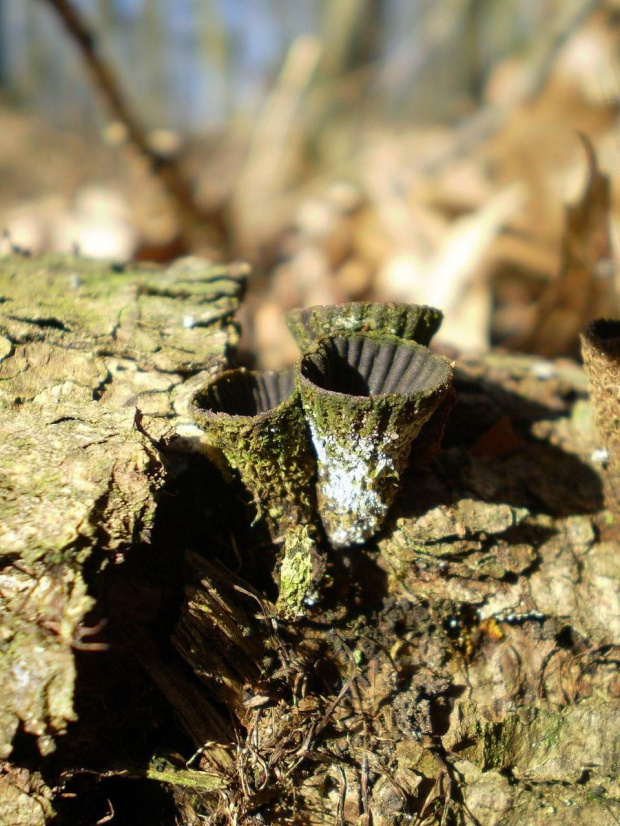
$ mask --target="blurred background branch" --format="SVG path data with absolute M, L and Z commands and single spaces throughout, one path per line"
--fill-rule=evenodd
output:
M 89 29 L 71 0 L 41 0 L 49 6 L 62 22 L 68 34 L 79 49 L 94 85 L 103 98 L 112 118 L 119 122 L 126 131 L 127 138 L 147 160 L 153 174 L 159 177 L 176 206 L 182 235 L 185 239 L 193 231 L 202 226 L 204 233 L 210 227 L 219 231 L 218 243 L 225 245 L 227 238 L 226 225 L 219 211 L 202 209 L 196 202 L 190 186 L 181 172 L 173 156 L 159 153 L 149 144 L 148 135 L 122 93 L 119 82 L 99 51 L 95 34 Z M 164 34 L 159 25 L 160 17 L 153 11 L 154 5 L 147 4 L 145 8 L 145 22 L 150 35 L 155 41 Z
M 312 0 L 298 5 L 279 0 L 151 0 L 6 0 L 0 4 L 1 76 L 3 94 L 0 162 L 4 171 L 0 218 L 6 250 L 15 245 L 36 252 L 77 248 L 84 254 L 110 258 L 166 261 L 188 251 L 222 259 L 245 257 L 255 268 L 247 309 L 248 348 L 258 350 L 260 363 L 276 367 L 296 354 L 282 321 L 282 311 L 294 305 L 362 298 L 444 303 L 443 346 L 469 351 L 532 340 L 541 301 L 561 272 L 561 245 L 566 244 L 564 204 L 583 193 L 588 169 L 576 133 L 589 137 L 601 171 L 610 173 L 612 192 L 617 159 L 620 58 L 619 5 L 616 0 L 361 0 Z M 607 295 L 615 301 L 618 274 L 610 254 Z M 575 352 L 576 329 L 563 334 L 559 352 Z M 614 221 L 618 206 L 613 195 L 597 222 Z

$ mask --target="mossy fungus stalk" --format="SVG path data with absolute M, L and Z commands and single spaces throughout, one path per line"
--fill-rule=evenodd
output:
M 190 411 L 197 424 L 204 430 L 206 443 L 211 449 L 223 454 L 227 463 L 238 475 L 243 485 L 251 495 L 257 510 L 257 518 L 264 521 L 274 541 L 284 539 L 284 560 L 281 571 L 280 600 L 282 612 L 289 615 L 301 613 L 303 600 L 314 599 L 316 579 L 320 574 L 320 559 L 315 545 L 313 523 L 316 517 L 315 479 L 316 475 L 316 462 L 294 377 L 294 368 L 256 373 L 240 368 L 222 373 L 194 395 L 190 403 Z M 293 580 L 289 583 L 287 578 L 289 571 Z
M 429 306 L 389 302 L 351 302 L 338 305 L 321 305 L 291 310 L 286 315 L 286 323 L 302 352 L 307 351 L 315 341 L 325 337 L 361 332 L 393 335 L 406 340 L 428 345 L 441 324 L 443 317 L 442 311 Z
M 581 336 L 582 355 L 588 376 L 596 426 L 608 455 L 606 471 L 604 476 L 606 505 L 613 511 L 620 512 L 620 320 L 598 319 L 588 325 Z
M 313 350 L 302 357 L 297 378 L 318 461 L 318 506 L 322 521 L 332 546 L 341 548 L 365 542 L 380 528 L 397 493 L 400 475 L 407 463 L 411 444 L 451 388 L 452 370 L 447 360 L 430 352 L 426 347 L 391 336 L 355 334 L 322 339 Z

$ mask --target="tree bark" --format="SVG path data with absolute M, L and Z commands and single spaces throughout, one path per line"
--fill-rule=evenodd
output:
M 52 753 L 70 721 L 74 720 L 75 649 L 106 648 L 91 635 L 87 614 L 95 607 L 86 571 L 98 571 L 107 564 L 117 563 L 140 542 L 148 542 L 158 497 L 170 473 L 159 450 L 145 429 L 148 423 L 155 432 L 177 417 L 175 407 L 195 382 L 221 369 L 238 337 L 233 317 L 243 288 L 246 266 L 212 267 L 198 259 L 185 259 L 166 270 L 145 269 L 120 272 L 83 259 L 14 257 L 0 261 L 0 645 L 0 758 L 9 758 L 17 732 L 33 735 L 42 756 Z M 12 806 L 0 807 L 0 823 L 14 823 Z M 9 769 L 1 781 L 7 785 L 12 777 Z

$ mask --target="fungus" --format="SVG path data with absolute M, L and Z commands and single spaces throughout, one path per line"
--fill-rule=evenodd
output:
M 223 454 L 227 463 L 238 475 L 245 489 L 251 494 L 257 510 L 257 519 L 263 519 L 274 542 L 283 539 L 284 550 L 280 573 L 279 608 L 282 614 L 292 616 L 303 612 L 303 604 L 316 599 L 316 582 L 320 577 L 322 565 L 315 541 L 315 482 L 316 464 L 299 396 L 295 386 L 293 367 L 278 371 L 253 372 L 240 368 L 222 373 L 193 396 L 189 409 L 197 424 L 203 429 L 207 445 Z
M 422 344 L 428 345 L 441 324 L 443 317 L 442 311 L 429 306 L 389 302 L 351 302 L 338 305 L 321 305 L 291 310 L 286 315 L 287 326 L 303 353 L 309 349 L 314 342 L 324 337 L 360 332 L 394 335 L 400 338 Z
M 297 379 L 318 462 L 318 507 L 322 522 L 332 546 L 342 548 L 365 542 L 379 530 L 396 495 L 401 474 L 407 464 L 411 443 L 451 389 L 452 368 L 445 358 L 433 354 L 425 347 L 393 336 L 354 334 L 321 339 L 314 349 L 301 358 Z

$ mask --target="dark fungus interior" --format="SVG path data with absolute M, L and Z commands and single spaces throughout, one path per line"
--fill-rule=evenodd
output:
M 616 319 L 598 319 L 590 324 L 586 330 L 586 334 L 590 337 L 598 338 L 602 342 L 608 342 L 620 345 L 620 320 Z
M 302 362 L 302 375 L 323 389 L 352 395 L 363 396 L 394 393 L 401 394 L 430 391 L 448 380 L 449 368 L 446 362 L 423 347 L 359 336 L 355 337 L 337 337 L 321 342 L 317 350 L 305 356 Z
M 294 372 L 291 368 L 275 372 L 270 371 L 259 373 L 242 370 L 228 371 L 216 379 L 195 397 L 195 404 L 198 409 L 209 412 L 243 416 L 254 416 L 268 411 L 289 398 L 294 389 Z

